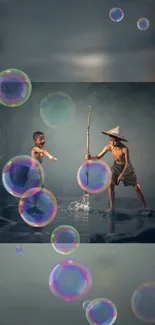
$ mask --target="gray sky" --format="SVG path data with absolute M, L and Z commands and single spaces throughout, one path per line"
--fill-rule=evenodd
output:
M 143 283 L 154 281 L 155 255 L 154 245 L 120 245 L 101 245 L 97 244 L 81 245 L 76 252 L 68 257 L 79 260 L 87 265 L 92 273 L 93 281 L 92 289 L 86 298 L 81 301 L 72 303 L 65 303 L 53 296 L 48 287 L 48 276 L 53 266 L 66 258 L 53 251 L 51 245 L 23 245 L 24 252 L 23 255 L 16 255 L 15 250 L 16 245 L 1 245 L 0 250 L 1 262 L 0 293 L 0 315 L 2 325 L 14 325 L 19 324 L 26 325 L 30 323 L 41 325 L 44 323 L 48 325 L 52 323 L 58 325 L 65 321 L 65 324 L 88 325 L 82 305 L 83 301 L 87 299 L 90 300 L 101 297 L 111 299 L 116 305 L 118 312 L 118 319 L 115 324 L 139 325 L 139 321 L 135 317 L 132 312 L 130 306 L 130 300 L 133 293 L 136 288 Z
M 145 81 L 155 81 L 155 66 L 154 62 L 155 48 L 154 33 L 155 35 L 155 24 L 154 20 L 155 2 L 152 0 L 131 1 L 95 0 L 81 0 L 77 1 L 49 0 L 32 0 L 23 1 L 17 0 L 0 0 L 0 12 L 1 16 L 0 27 L 0 38 L 1 42 L 0 53 L 1 70 L 8 68 L 19 68 L 27 73 L 33 81 Z M 114 7 L 120 7 L 124 12 L 124 20 L 119 23 L 113 23 L 109 17 L 109 11 Z M 144 32 L 138 30 L 136 23 L 140 17 L 146 17 L 150 22 L 150 28 Z

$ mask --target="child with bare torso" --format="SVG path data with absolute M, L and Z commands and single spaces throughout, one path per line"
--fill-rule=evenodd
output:
M 41 164 L 42 163 L 43 157 L 44 155 L 50 159 L 50 160 L 54 161 L 58 160 L 52 156 L 52 154 L 51 156 L 47 150 L 43 149 L 44 146 L 46 141 L 45 142 L 45 137 L 43 133 L 41 132 L 35 132 L 33 135 L 33 140 L 35 145 L 34 146 L 31 150 L 31 156 L 38 160 Z
M 50 159 L 50 160 L 54 161 L 58 160 L 50 154 L 49 153 L 47 150 L 43 149 L 44 146 L 46 141 L 45 142 L 45 137 L 43 133 L 41 132 L 35 132 L 33 135 L 34 146 L 31 150 L 31 156 L 37 160 L 42 164 L 43 157 L 44 155 Z M 38 206 L 37 197 L 35 197 L 33 203 L 36 208 Z M 44 187 L 44 185 L 41 186 Z
M 111 152 L 112 155 L 114 160 L 114 163 L 111 169 L 112 171 L 112 177 L 110 183 L 108 187 L 108 191 L 110 204 L 110 209 L 107 210 L 114 210 L 114 205 L 115 193 L 114 189 L 115 185 L 119 185 L 120 181 L 124 182 L 124 186 L 132 186 L 136 192 L 138 197 L 141 202 L 143 207 L 146 208 L 146 203 L 139 184 L 138 183 L 136 174 L 134 169 L 130 161 L 129 152 L 129 151 L 128 147 L 123 144 L 119 138 L 113 136 L 109 136 L 109 143 L 97 156 L 93 157 L 89 156 L 91 155 L 86 155 L 85 158 L 87 160 L 97 160 L 102 158 L 107 152 Z

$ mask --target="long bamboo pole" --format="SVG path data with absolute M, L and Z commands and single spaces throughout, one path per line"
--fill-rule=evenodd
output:
M 87 153 L 89 156 L 90 152 L 90 127 L 91 113 L 91 106 L 89 106 L 88 115 L 87 131 Z M 89 178 L 89 166 L 87 163 L 87 169 L 86 174 L 87 180 L 87 184 L 88 186 Z
M 91 106 L 89 106 L 88 115 L 87 130 L 87 144 L 86 142 L 87 150 L 87 155 L 91 154 L 90 153 L 90 127 L 91 111 Z M 82 203 L 84 204 L 88 204 L 89 202 L 89 193 L 88 195 L 87 191 L 85 191 L 83 196 L 81 200 Z M 88 186 L 89 180 L 89 163 L 87 163 L 86 172 L 86 180 Z

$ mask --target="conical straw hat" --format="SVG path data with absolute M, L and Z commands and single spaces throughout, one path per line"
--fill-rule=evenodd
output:
M 116 128 L 111 129 L 107 131 L 102 131 L 100 132 L 106 135 L 115 137 L 121 140 L 121 141 L 128 142 L 121 134 L 120 136 L 120 129 L 118 125 Z

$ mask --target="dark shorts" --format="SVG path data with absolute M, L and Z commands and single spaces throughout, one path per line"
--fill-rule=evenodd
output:
M 133 166 L 132 166 L 130 162 L 129 165 L 124 174 L 124 178 L 123 182 L 124 186 L 133 186 L 133 187 L 137 185 L 138 181 L 137 182 L 137 177 Z M 118 185 L 117 180 L 119 176 L 122 172 L 124 168 L 124 165 L 119 164 L 115 162 L 111 168 L 112 172 L 112 182 L 116 185 Z

